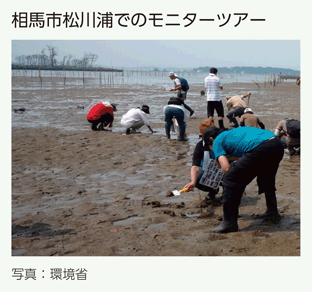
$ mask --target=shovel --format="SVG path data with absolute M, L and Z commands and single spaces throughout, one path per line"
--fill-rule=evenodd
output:
M 172 191 L 172 193 L 174 196 L 178 196 L 185 192 L 188 192 L 189 190 L 189 188 L 185 188 L 181 190 L 179 191 L 180 190 L 176 190 Z

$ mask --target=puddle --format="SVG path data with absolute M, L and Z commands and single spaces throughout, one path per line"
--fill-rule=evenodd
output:
M 52 236 L 70 233 L 73 229 L 55 230 L 51 229 L 51 225 L 44 223 L 34 223 L 34 224 L 30 226 L 16 225 L 12 225 L 12 238 L 26 237 L 47 236 Z
M 281 195 L 276 195 L 277 198 L 280 198 L 292 200 L 295 204 L 296 203 L 300 204 L 300 200 L 299 200 L 295 198 Z
M 135 195 L 136 194 L 131 194 L 127 195 L 127 198 L 131 200 L 143 200 L 144 197 Z
M 188 143 L 189 141 L 190 146 L 195 147 L 196 145 L 201 139 L 199 139 L 199 135 L 197 134 L 188 134 L 187 137 L 189 139 Z
M 110 171 L 112 172 L 104 173 L 95 173 L 90 175 L 89 178 L 93 179 L 100 180 L 104 183 L 109 182 L 117 181 L 124 176 L 119 173 L 116 171 Z
M 182 240 L 190 238 L 192 236 L 181 236 L 181 239 L 184 239 Z
M 98 187 L 95 187 L 91 188 L 87 188 L 84 190 L 88 193 L 103 193 L 101 194 L 105 193 L 105 192 L 104 188 L 100 187 L 96 188 Z
M 145 217 L 140 217 L 136 216 L 134 217 L 130 217 L 124 220 L 117 221 L 112 224 L 114 225 L 126 225 L 138 220 L 143 220 L 144 218 Z
M 22 255 L 26 252 L 28 251 L 24 249 L 13 249 L 11 255 L 14 256 L 18 256 Z
M 139 185 L 146 184 L 146 180 L 131 178 L 131 177 L 124 181 L 125 184 L 132 185 Z
M 153 169 L 144 169 L 140 170 L 137 170 L 136 173 L 139 174 L 145 174 L 145 173 L 153 171 Z
M 110 203 L 115 202 L 115 200 L 109 199 L 100 199 L 98 200 L 93 200 L 89 202 L 96 204 Z
M 159 230 L 167 223 L 165 222 L 162 223 L 154 224 L 149 225 L 147 228 L 148 229 Z
M 12 192 L 12 196 L 17 196 L 24 195 L 27 193 L 21 192 Z
M 198 218 L 201 214 L 200 213 L 196 214 L 191 214 L 185 213 L 185 216 L 188 218 Z
M 193 200 L 189 199 L 185 199 L 178 196 L 176 197 L 174 197 L 162 200 L 164 202 L 174 203 L 189 202 Z

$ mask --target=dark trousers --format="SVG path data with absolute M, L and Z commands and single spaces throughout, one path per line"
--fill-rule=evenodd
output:
M 165 119 L 166 123 L 165 124 L 166 134 L 169 139 L 170 135 L 170 129 L 173 124 L 172 118 L 176 118 L 177 121 L 179 125 L 180 136 L 179 139 L 184 139 L 185 131 L 186 126 L 184 120 L 184 111 L 181 109 L 173 107 L 167 107 L 165 111 Z
M 114 119 L 113 115 L 110 114 L 110 113 L 106 113 L 99 118 L 100 119 L 94 120 L 88 120 L 91 124 L 92 122 L 91 129 L 93 130 L 97 130 L 98 125 L 101 124 L 103 125 L 103 128 L 113 121 Z
M 259 194 L 263 193 L 275 192 L 275 179 L 279 164 L 283 157 L 284 153 L 284 148 L 281 142 L 277 137 L 274 137 L 261 143 L 255 148 L 247 153 L 236 162 L 224 176 L 223 181 L 223 194 L 222 199 L 223 203 L 227 203 L 239 206 L 245 187 L 257 176 L 257 183 L 259 188 L 258 192 Z
M 229 120 L 235 124 L 238 125 L 237 121 L 235 117 L 241 117 L 244 113 L 245 108 L 243 107 L 237 107 L 229 111 L 227 115 L 226 115 Z
M 213 118 L 214 114 L 214 110 L 216 110 L 218 117 L 224 117 L 224 108 L 222 102 L 223 101 L 208 101 L 207 104 L 207 113 L 208 119 L 211 115 Z

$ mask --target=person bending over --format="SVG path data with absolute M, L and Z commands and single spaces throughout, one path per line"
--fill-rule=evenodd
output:
M 108 124 L 110 129 L 111 127 L 112 129 L 114 118 L 114 112 L 117 111 L 116 106 L 116 104 L 105 101 L 97 104 L 92 107 L 89 112 L 87 116 L 87 120 L 92 124 L 91 129 L 95 131 L 100 130 L 106 130 L 104 129 Z
M 136 108 L 130 109 L 127 113 L 123 115 L 121 121 L 121 125 L 126 128 L 126 134 L 137 133 L 138 130 L 144 125 L 146 125 L 151 132 L 152 133 L 153 133 L 153 129 L 152 129 L 148 120 L 146 114 L 150 114 L 149 107 L 150 106 L 144 105 L 143 104 L 141 108 Z

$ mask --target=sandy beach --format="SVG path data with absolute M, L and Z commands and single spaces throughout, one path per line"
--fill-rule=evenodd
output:
M 51 83 L 51 87 L 34 90 L 27 89 L 31 83 L 38 84 L 37 78 L 25 77 L 12 77 L 12 256 L 25 256 L 300 256 L 300 156 L 290 157 L 286 150 L 276 178 L 278 207 L 283 219 L 277 223 L 264 222 L 255 216 L 266 209 L 264 195 L 259 195 L 255 179 L 247 188 L 239 209 L 239 232 L 216 235 L 209 230 L 219 224 L 222 217 L 222 206 L 203 204 L 205 192 L 195 190 L 177 197 L 167 197 L 166 192 L 181 188 L 189 181 L 193 150 L 199 139 L 199 123 L 206 118 L 206 98 L 199 93 L 205 87 L 200 84 L 191 85 L 186 103 L 195 110 L 195 115 L 188 120 L 187 128 L 188 142 L 177 142 L 175 134 L 170 141 L 165 136 L 163 108 L 171 95 L 159 85 L 134 85 L 103 88 L 70 86 L 65 88 L 52 87 L 56 79 L 46 81 Z M 273 131 L 279 121 L 286 117 L 300 119 L 300 87 L 293 82 L 277 83 L 277 86 L 260 84 L 260 90 L 255 83 L 225 83 L 222 97 L 251 92 L 250 106 L 265 125 L 267 130 Z M 86 120 L 85 106 L 96 100 L 107 100 L 118 104 L 113 131 L 91 131 L 90 125 Z M 120 125 L 121 116 L 131 108 L 149 104 L 151 126 L 157 133 L 151 134 L 145 126 L 140 134 L 125 135 L 125 130 Z M 230 125 L 225 118 L 225 127 Z

